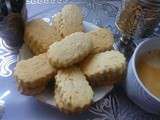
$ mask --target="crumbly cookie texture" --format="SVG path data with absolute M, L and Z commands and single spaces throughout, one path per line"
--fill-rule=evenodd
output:
M 126 64 L 124 55 L 117 51 L 111 50 L 113 51 L 108 51 L 94 55 L 89 57 L 85 60 L 82 62 L 80 66 L 82 71 L 84 72 L 87 77 L 88 80 L 91 85 L 95 87 L 99 86 L 112 85 L 120 81 L 123 75 L 125 68 Z
M 40 93 L 44 90 L 46 85 L 48 81 L 49 80 L 54 77 L 56 73 L 56 69 L 53 68 L 49 63 L 47 58 L 47 54 L 45 53 L 39 55 L 38 56 L 34 56 L 34 57 L 27 60 L 23 60 L 17 63 L 14 73 L 14 76 L 17 82 L 18 88 L 21 93 L 27 95 L 35 95 Z
M 57 31 L 56 26 L 55 28 L 53 24 L 51 27 L 48 23 L 41 19 L 37 19 L 33 20 L 27 23 L 26 24 L 25 32 L 24 37 L 25 42 L 29 47 L 33 53 L 35 55 L 39 55 L 39 54 L 47 52 L 48 49 L 50 45 L 56 41 L 60 40 L 62 39 L 59 32 Z
M 55 25 L 57 29 L 61 34 L 62 38 L 63 37 L 67 36 L 75 32 L 82 32 L 83 30 L 83 16 L 81 12 L 81 9 L 76 5 L 71 4 L 69 5 L 65 5 L 61 12 L 60 12 L 54 17 L 53 24 L 55 24 Z
M 66 37 L 62 40 L 58 42 L 56 42 L 50 46 L 48 52 L 48 56 L 50 63 L 53 67 L 60 68 L 62 68 L 70 66 L 79 62 L 85 58 L 92 50 L 92 43 L 88 36 L 85 33 L 79 32 L 75 33 L 74 33 L 69 36 Z
M 69 67 L 71 68 L 62 69 L 64 70 L 59 70 L 58 73 L 55 78 L 56 80 L 55 100 L 55 101 L 57 105 L 60 110 L 66 113 L 73 113 L 80 112 L 85 109 L 92 103 L 93 95 L 94 95 L 93 91 L 88 82 L 86 79 L 85 75 L 83 74 L 79 68 L 75 67 Z
M 103 28 L 99 28 L 95 30 L 90 32 L 86 33 L 91 39 L 93 43 L 93 49 L 92 53 L 94 54 L 102 52 L 109 50 L 111 50 L 113 46 L 114 40 L 113 34 L 109 29 Z
M 64 36 L 62 30 L 61 30 L 63 26 L 62 20 L 62 16 L 61 12 L 58 12 L 54 17 L 54 19 L 52 23 L 56 28 L 58 32 L 61 36 L 63 39 Z

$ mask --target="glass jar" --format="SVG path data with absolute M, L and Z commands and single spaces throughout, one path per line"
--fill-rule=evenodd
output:
M 6 41 L 5 42 L 6 44 L 11 47 L 17 48 L 21 47 L 21 46 L 23 43 L 24 27 L 24 23 L 27 17 L 27 12 L 25 4 L 26 1 L 24 0 L 0 0 L 0 8 L 2 15 L 3 13 L 3 18 L 0 22 L 0 40 Z
M 160 21 L 160 0 L 127 0 L 127 3 L 126 1 L 124 6 L 123 4 L 123 7 L 117 19 L 117 25 L 118 29 L 122 32 L 122 34 L 128 38 L 144 38 L 149 36 L 154 33 L 154 28 L 157 26 Z
M 127 0 L 123 1 L 122 9 L 120 11 L 118 17 L 117 15 L 116 25 L 121 34 L 122 37 L 116 43 L 114 47 L 123 53 L 127 58 L 129 60 L 137 44 L 143 40 L 141 39 L 148 37 L 153 34 L 154 30 L 160 21 L 160 0 Z

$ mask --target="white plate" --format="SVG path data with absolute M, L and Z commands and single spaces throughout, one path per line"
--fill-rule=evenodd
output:
M 106 87 L 101 87 L 94 89 L 94 93 L 95 93 L 93 100 L 93 102 L 96 102 L 103 98 L 113 89 L 113 86 L 104 86 Z M 41 94 L 35 97 L 38 99 L 38 100 L 42 102 L 50 105 L 55 107 L 56 105 L 54 101 L 54 96 L 47 90 Z M 33 56 L 28 47 L 24 44 L 20 50 L 19 59 L 19 61 L 22 60 L 30 58 Z M 95 28 L 99 28 L 97 26 L 91 23 L 86 22 L 84 21 L 83 23 L 85 31 L 86 32 L 88 32 L 97 29 Z

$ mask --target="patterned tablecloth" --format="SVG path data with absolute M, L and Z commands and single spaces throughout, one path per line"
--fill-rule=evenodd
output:
M 33 97 L 27 97 L 19 94 L 16 88 L 15 80 L 11 76 L 17 60 L 18 56 L 18 51 L 6 45 L 3 40 L 0 39 L 0 100 L 2 99 L 5 103 L 5 108 L 4 113 L 2 119 L 5 120 L 160 120 L 160 117 L 146 113 L 136 105 L 131 102 L 125 94 L 122 88 L 118 85 L 103 99 L 98 102 L 92 106 L 91 106 L 89 110 L 78 115 L 67 116 L 60 112 L 56 109 L 36 101 Z M 99 26 L 108 27 L 115 33 L 115 36 L 118 36 L 118 31 L 116 30 L 114 25 L 116 16 L 118 12 L 121 7 L 121 0 L 58 0 L 38 0 L 27 0 L 28 14 L 29 19 L 46 17 L 47 21 L 55 13 L 65 4 L 69 2 L 73 2 L 79 5 L 83 10 L 85 16 L 85 20 L 93 23 Z M 50 4 L 46 3 L 49 2 Z

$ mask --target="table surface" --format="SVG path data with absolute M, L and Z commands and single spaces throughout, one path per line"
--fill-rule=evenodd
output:
M 0 83 L 1 87 L 0 92 L 0 97 L 5 96 L 3 99 L 5 103 L 5 109 L 4 114 L 1 120 L 160 120 L 160 117 L 144 112 L 141 108 L 131 102 L 125 94 L 123 90 L 120 85 L 115 86 L 115 88 L 103 99 L 91 106 L 88 111 L 83 112 L 79 115 L 68 116 L 60 112 L 56 109 L 44 104 L 39 102 L 32 97 L 27 97 L 22 95 L 17 91 L 16 86 L 15 80 L 11 76 L 16 63 L 18 57 L 18 53 L 16 49 L 11 48 L 5 44 L 3 40 L 0 40 Z M 73 2 L 79 5 L 83 10 L 85 16 L 85 20 L 93 23 L 99 26 L 107 27 L 111 29 L 117 36 L 119 31 L 116 30 L 114 25 L 115 19 L 119 9 L 121 8 L 121 0 L 94 0 L 90 1 L 82 0 L 53 0 L 51 4 L 45 3 L 36 3 L 31 0 L 27 0 L 28 16 L 29 19 L 38 18 L 45 18 L 48 20 L 65 4 L 69 2 Z

